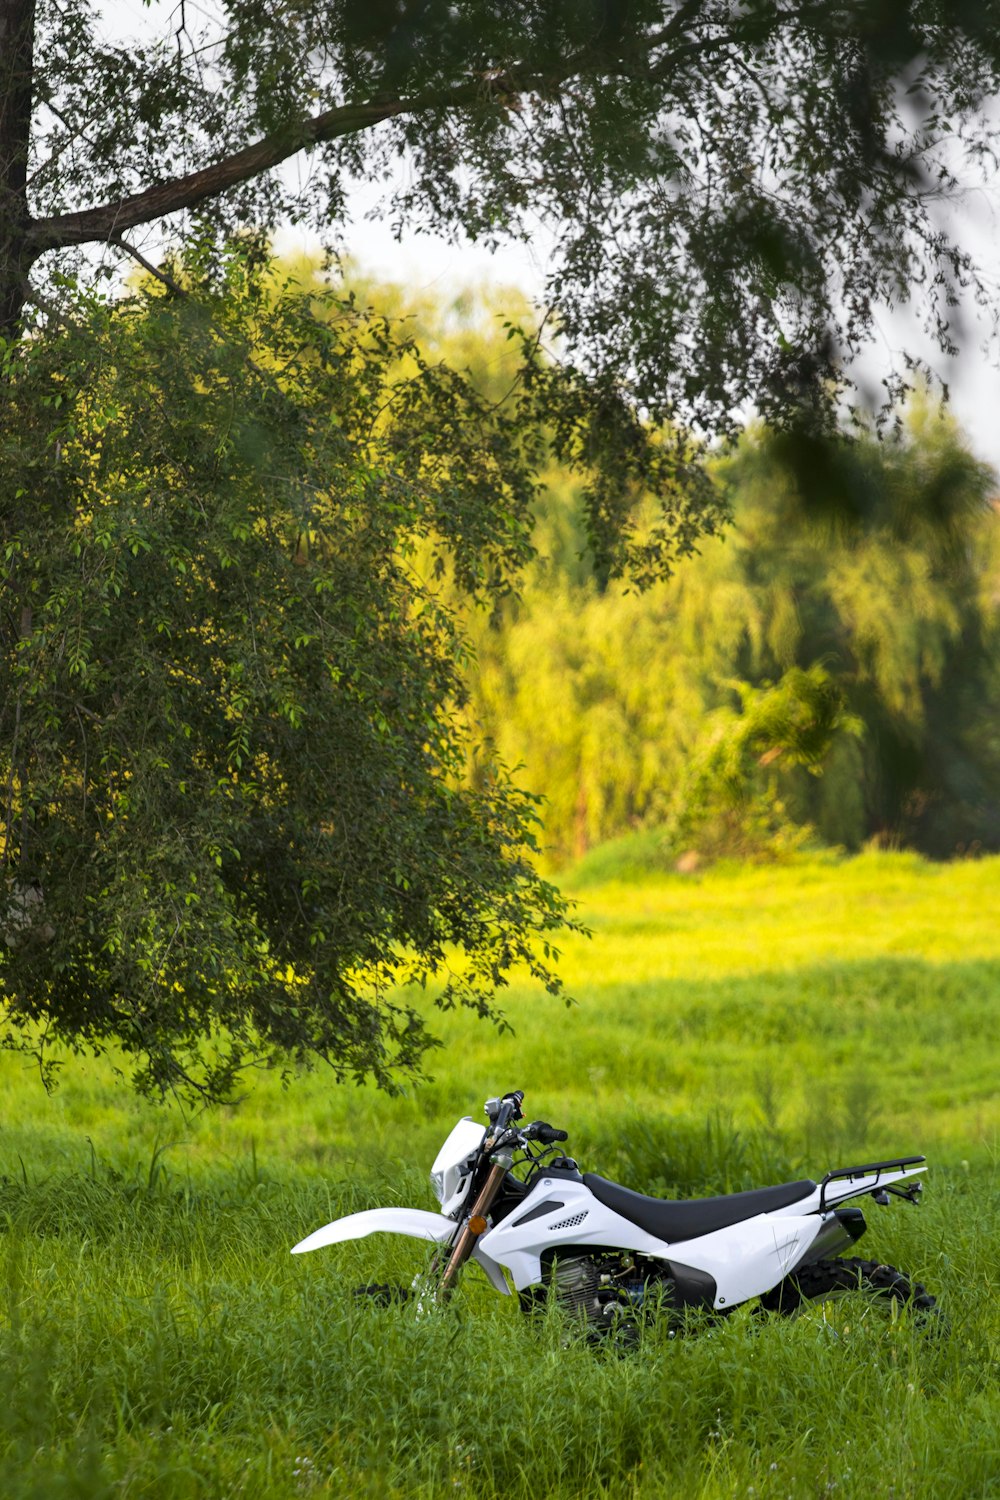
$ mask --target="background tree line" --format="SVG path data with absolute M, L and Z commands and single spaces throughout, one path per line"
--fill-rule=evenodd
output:
M 809 444 L 758 428 L 706 467 L 732 526 L 709 540 L 671 576 L 644 590 L 608 578 L 606 563 L 581 524 L 577 481 L 557 464 L 547 470 L 524 586 L 488 614 L 468 612 L 463 621 L 473 647 L 466 672 L 474 744 L 485 743 L 543 798 L 544 846 L 558 865 L 601 842 L 642 828 L 650 833 L 640 857 L 670 863 L 686 852 L 739 858 L 779 853 L 811 839 L 853 850 L 872 840 L 941 857 L 1000 847 L 1000 526 L 995 475 L 974 457 L 949 412 L 926 394 L 911 399 L 888 440 L 855 434 Z M 466 294 L 411 314 L 422 346 L 469 368 L 482 391 L 495 396 L 512 377 L 513 357 L 488 299 Z M 653 508 L 634 492 L 621 506 L 640 537 Z M 368 287 L 366 293 L 401 309 L 399 289 Z M 468 773 L 474 783 L 482 771 L 474 755 Z
M 501 756 L 546 796 L 544 831 L 554 857 L 563 860 L 634 828 L 658 829 L 667 862 L 687 850 L 738 857 L 781 850 L 811 833 L 824 842 L 855 849 L 869 840 L 913 847 L 936 857 L 1000 847 L 1000 526 L 992 474 L 970 454 L 952 419 L 925 399 L 912 404 L 892 441 L 844 440 L 816 453 L 818 484 L 804 491 L 782 441 L 759 430 L 711 467 L 732 508 L 733 525 L 672 577 L 641 594 L 618 584 L 602 585 L 584 539 L 572 524 L 571 481 L 551 474 L 540 530 L 541 552 L 522 594 L 492 623 L 474 622 L 473 710 Z
M 581 520 L 580 480 L 556 462 L 545 470 L 523 585 L 484 610 L 461 611 L 471 649 L 465 665 L 472 749 L 467 774 L 474 785 L 498 759 L 542 797 L 543 844 L 557 865 L 637 828 L 650 831 L 642 857 L 671 863 L 687 851 L 740 858 L 779 853 L 810 839 L 855 850 L 870 840 L 942 857 L 1000 847 L 1000 512 L 995 475 L 974 457 L 949 410 L 925 392 L 899 411 L 892 435 L 847 434 L 822 442 L 755 429 L 705 465 L 719 511 L 732 521 L 669 576 L 644 589 L 609 576 L 609 560 Z M 440 301 L 367 280 L 355 270 L 346 279 L 357 299 L 404 320 L 423 356 L 464 370 L 485 400 L 498 401 L 518 377 L 518 349 L 510 337 L 510 309 L 531 317 L 514 292 L 466 288 Z M 626 480 L 615 508 L 637 550 L 654 522 L 653 501 Z M 303 260 L 289 268 L 304 285 L 323 285 L 317 266 Z

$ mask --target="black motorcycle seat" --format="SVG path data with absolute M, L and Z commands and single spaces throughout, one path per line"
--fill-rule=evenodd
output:
M 809 1179 L 712 1198 L 684 1200 L 666 1200 L 645 1196 L 589 1172 L 582 1178 L 585 1184 L 600 1203 L 649 1233 L 667 1242 L 690 1240 L 733 1225 L 757 1215 L 788 1207 L 813 1193 L 817 1184 Z

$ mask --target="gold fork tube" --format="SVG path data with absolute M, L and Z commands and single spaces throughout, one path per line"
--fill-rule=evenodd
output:
M 477 1218 L 485 1220 L 489 1209 L 496 1197 L 508 1169 L 500 1163 L 492 1167 L 489 1175 L 474 1204 L 450 1255 L 438 1288 L 438 1297 L 444 1301 L 453 1289 L 459 1271 L 471 1254 L 479 1234 L 471 1227 Z

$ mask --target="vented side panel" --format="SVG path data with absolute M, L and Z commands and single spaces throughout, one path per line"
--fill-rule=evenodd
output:
M 554 1232 L 562 1229 L 575 1227 L 582 1223 L 588 1216 L 588 1210 L 584 1210 L 574 1215 L 549 1226 L 548 1227 L 549 1232 Z

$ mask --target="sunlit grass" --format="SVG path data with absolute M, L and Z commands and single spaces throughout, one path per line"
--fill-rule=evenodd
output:
M 6 1398 L 0 1409 L 0 1496 L 249 1495 L 703 1496 L 986 1496 L 1000 1492 L 997 1143 L 1000 1109 L 994 1042 L 1000 1005 L 1000 860 L 932 867 L 905 856 L 870 857 L 577 887 L 593 940 L 566 943 L 565 968 L 579 1003 L 570 1011 L 526 988 L 508 996 L 514 1035 L 499 1035 L 467 1015 L 438 1018 L 447 1046 L 430 1060 L 435 1082 L 392 1099 L 309 1075 L 286 1090 L 267 1077 L 242 1107 L 188 1118 L 132 1100 L 104 1063 L 72 1064 L 51 1098 L 19 1058 L 0 1059 L 0 1347 Z M 720 1191 L 825 1169 L 869 1152 L 927 1150 L 931 1159 L 924 1207 L 871 1208 L 863 1253 L 904 1266 L 942 1298 L 951 1332 L 930 1338 L 907 1321 L 869 1320 L 838 1308 L 838 1320 L 762 1321 L 745 1312 L 683 1340 L 654 1329 L 634 1355 L 613 1358 L 571 1341 L 556 1324 L 529 1325 L 472 1271 L 453 1310 L 433 1319 L 357 1306 L 348 1288 L 367 1279 L 408 1281 L 424 1254 L 415 1243 L 384 1236 L 293 1259 L 288 1246 L 329 1217 L 383 1201 L 432 1206 L 425 1173 L 455 1115 L 478 1112 L 488 1092 L 522 1086 L 528 1110 L 566 1127 L 583 1165 L 654 1193 Z

